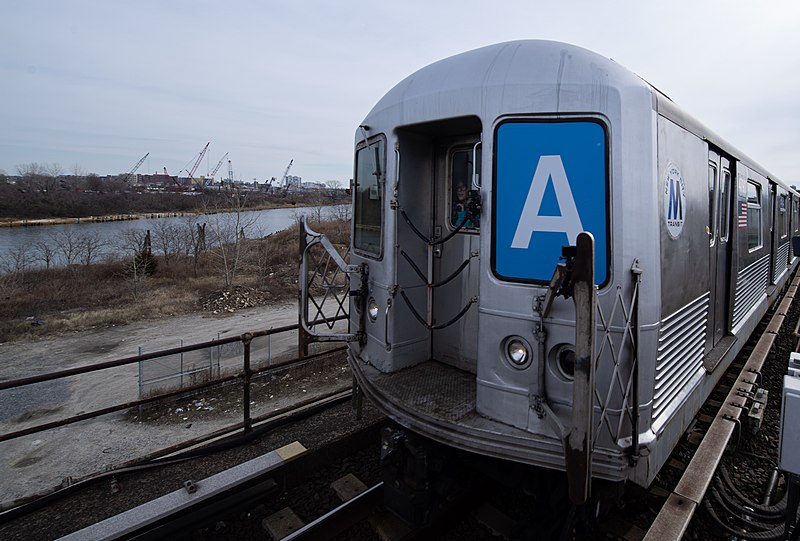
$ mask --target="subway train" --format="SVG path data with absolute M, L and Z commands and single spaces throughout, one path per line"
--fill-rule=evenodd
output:
M 350 271 L 351 332 L 348 357 L 359 390 L 407 433 L 471 453 L 567 473 L 580 488 L 593 479 L 649 485 L 720 378 L 798 265 L 789 240 L 800 228 L 800 195 L 681 109 L 661 91 L 612 60 L 579 47 L 551 41 L 523 40 L 483 47 L 433 63 L 402 80 L 379 100 L 356 131 Z

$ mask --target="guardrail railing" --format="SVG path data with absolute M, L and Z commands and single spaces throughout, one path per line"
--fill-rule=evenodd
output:
M 251 346 L 254 339 L 281 333 L 297 332 L 301 329 L 297 324 L 265 330 L 245 333 L 241 335 L 220 339 L 87 365 L 8 381 L 0 381 L 0 391 L 20 388 L 40 383 L 62 379 L 74 376 L 83 375 L 155 359 L 238 343 L 242 345 L 241 369 L 190 385 L 130 401 L 120 403 L 52 421 L 38 424 L 22 429 L 0 434 L 0 442 L 6 441 L 68 425 L 112 413 L 158 402 L 168 398 L 190 394 L 238 380 L 242 380 L 242 422 L 217 432 L 230 432 L 240 428 L 246 433 L 252 430 L 253 422 L 259 420 L 252 418 L 250 410 L 250 395 L 252 380 L 257 375 L 303 362 L 337 351 L 343 351 L 344 347 L 334 348 L 293 359 L 276 362 L 270 362 L 265 366 L 254 369 L 251 363 Z M 348 316 L 339 316 L 344 320 Z

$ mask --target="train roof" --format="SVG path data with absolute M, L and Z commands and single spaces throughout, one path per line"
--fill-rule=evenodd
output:
M 393 125 L 412 125 L 449 118 L 479 116 L 484 119 L 495 119 L 498 115 L 530 112 L 535 101 L 538 110 L 554 112 L 573 112 L 575 103 L 596 105 L 586 110 L 603 110 L 610 89 L 614 89 L 629 100 L 640 101 L 755 170 L 786 187 L 766 170 L 676 105 L 668 96 L 631 71 L 611 59 L 578 46 L 549 40 L 519 40 L 490 45 L 440 60 L 422 68 L 402 80 L 384 95 L 366 116 L 365 125 L 375 119 L 389 117 Z
M 481 114 L 492 115 L 530 110 L 534 100 L 540 105 L 544 99 L 555 113 L 562 111 L 568 102 L 568 87 L 591 85 L 597 90 L 596 100 L 603 100 L 601 88 L 610 86 L 636 88 L 650 93 L 650 85 L 612 60 L 577 46 L 552 41 L 536 40 L 522 40 L 491 45 L 443 59 L 420 69 L 397 84 L 375 106 L 367 117 L 393 112 L 400 115 L 399 124 L 413 123 L 430 120 L 433 115 L 442 118 Z

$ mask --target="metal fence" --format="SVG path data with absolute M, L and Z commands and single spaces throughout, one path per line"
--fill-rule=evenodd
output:
M 181 384 L 180 375 L 165 376 L 161 382 L 177 381 L 173 388 L 154 392 L 138 399 L 112 405 L 53 421 L 38 424 L 16 431 L 0 434 L 0 442 L 6 441 L 67 425 L 108 414 L 148 404 L 156 401 L 239 381 L 242 386 L 243 397 L 242 408 L 242 422 L 227 428 L 222 432 L 242 428 L 249 433 L 255 420 L 250 413 L 250 395 L 252 379 L 259 374 L 275 368 L 292 364 L 344 348 L 319 347 L 316 352 L 304 357 L 293 358 L 292 349 L 287 349 L 278 358 L 272 348 L 275 339 L 270 337 L 282 334 L 297 348 L 296 334 L 299 330 L 299 324 L 283 327 L 243 334 L 232 337 L 129 357 L 8 381 L 0 381 L 0 391 L 24 388 L 38 383 L 55 381 L 79 375 L 117 368 L 137 363 L 141 366 L 153 362 L 168 369 L 171 364 L 184 362 L 194 354 L 205 359 L 215 351 L 220 355 L 223 351 L 227 353 L 218 360 L 219 372 L 215 378 L 203 379 L 196 377 L 192 382 L 185 373 Z M 241 354 L 227 356 L 234 352 Z M 194 371 L 200 374 L 202 369 Z

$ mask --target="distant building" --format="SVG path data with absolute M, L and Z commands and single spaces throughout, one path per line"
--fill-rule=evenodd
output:
M 303 186 L 302 178 L 298 176 L 288 175 L 285 177 L 286 181 L 286 188 L 298 190 L 302 188 Z

